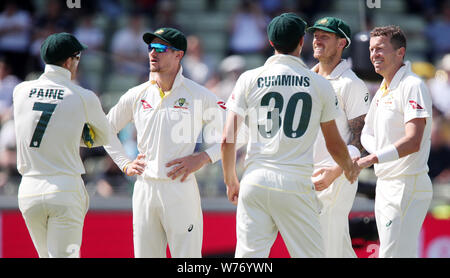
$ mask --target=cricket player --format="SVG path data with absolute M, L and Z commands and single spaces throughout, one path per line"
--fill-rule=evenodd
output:
M 110 142 L 112 131 L 98 98 L 94 92 L 84 89 L 73 82 L 79 64 L 81 52 L 87 48 L 72 35 L 67 33 L 58 33 L 49 36 L 41 45 L 41 57 L 46 64 L 44 73 L 36 80 L 23 82 L 16 86 L 13 95 L 14 114 L 17 149 L 17 168 L 22 177 L 18 193 L 19 208 L 22 214 L 39 257 L 79 257 L 84 219 L 88 206 L 88 196 L 81 175 L 85 173 L 84 167 L 79 154 L 82 135 L 84 131 L 84 141 L 90 146 L 99 146 Z
M 275 52 L 263 66 L 246 72 L 241 75 L 227 103 L 228 113 L 222 142 L 222 158 L 225 183 L 229 200 L 237 205 L 237 243 L 235 257 L 267 257 L 279 231 L 284 240 L 291 257 L 325 257 L 319 219 L 320 203 L 316 195 L 311 178 L 313 171 L 313 148 L 319 129 L 323 131 L 327 148 L 334 159 L 344 170 L 344 174 L 353 183 L 359 173 L 356 163 L 352 162 L 346 146 L 339 133 L 334 119 L 339 115 L 338 102 L 330 82 L 308 69 L 299 57 L 303 46 L 306 23 L 294 13 L 285 13 L 274 18 L 267 27 L 268 39 Z M 244 119 L 248 120 L 249 140 L 245 162 L 245 171 L 239 183 L 235 167 L 235 147 L 236 133 Z
M 374 164 L 375 173 L 377 177 L 375 204 L 375 214 L 380 243 L 379 257 L 383 258 L 404 257 L 416 257 L 418 250 L 418 236 L 432 198 L 432 183 L 427 173 L 428 169 L 427 162 L 429 156 L 432 120 L 432 103 L 430 94 L 424 82 L 411 71 L 410 63 L 404 61 L 406 49 L 406 39 L 404 34 L 398 26 L 375 27 L 370 33 L 370 58 L 376 72 L 383 76 L 383 80 L 373 99 L 366 117 L 361 141 L 366 150 L 371 154 L 359 160 L 358 164 L 362 167 L 368 167 Z
M 352 71 L 350 63 L 342 58 L 342 54 L 345 48 L 349 47 L 351 43 L 351 29 L 343 20 L 333 17 L 326 17 L 318 20 L 307 30 L 313 33 L 313 43 L 314 57 L 320 61 L 312 70 L 330 81 L 337 96 L 342 113 L 335 120 L 339 131 L 345 142 L 352 158 L 359 158 L 363 149 L 360 140 L 361 132 L 364 125 L 364 119 L 369 107 L 369 92 L 363 81 Z M 350 239 L 348 216 L 353 204 L 357 190 L 358 180 L 350 184 L 342 173 L 342 169 L 336 164 L 327 150 L 323 135 L 320 130 L 314 146 L 314 168 L 313 179 L 319 198 L 323 205 L 320 217 L 326 257 L 336 257 L 357 258 Z
M 130 122 L 135 124 L 137 131 L 137 145 L 139 153 L 145 156 L 146 167 L 144 173 L 138 177 L 134 187 L 132 204 L 133 210 L 133 236 L 135 257 L 166 257 L 167 243 L 172 257 L 201 257 L 203 223 L 200 196 L 195 176 L 191 174 L 207 164 L 217 161 L 220 157 L 220 142 L 225 114 L 225 103 L 217 99 L 215 95 L 204 87 L 183 76 L 180 62 L 186 52 L 187 42 L 184 34 L 175 28 L 161 28 L 152 33 L 145 33 L 142 38 L 148 47 L 150 70 L 149 81 L 128 90 L 110 111 L 107 116 L 116 134 Z M 121 168 L 128 172 L 129 164 L 122 157 L 126 155 L 112 146 L 106 146 L 106 150 Z M 203 133 L 205 141 L 210 147 L 201 152 L 194 152 L 198 137 Z

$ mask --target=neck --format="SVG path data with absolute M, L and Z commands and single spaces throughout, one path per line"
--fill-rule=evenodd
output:
M 397 65 L 391 68 L 393 69 L 382 75 L 385 80 L 385 82 L 388 88 L 391 83 L 395 75 L 398 71 L 404 64 L 403 61 L 402 63 Z
M 180 68 L 180 66 L 178 66 L 176 70 L 177 71 L 163 72 L 151 72 L 151 74 L 153 78 L 157 83 L 160 88 L 164 91 L 169 91 L 171 90 L 177 74 Z
M 325 77 L 330 75 L 337 66 L 341 61 L 341 56 L 337 55 L 336 56 L 329 58 L 331 59 L 323 60 L 319 60 L 318 71 L 316 72 L 320 75 Z

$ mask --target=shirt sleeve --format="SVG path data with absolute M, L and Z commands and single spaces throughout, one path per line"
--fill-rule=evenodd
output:
M 347 119 L 351 120 L 367 113 L 369 109 L 370 103 L 369 96 L 369 92 L 367 88 L 363 82 L 359 80 L 354 80 L 348 84 L 347 92 L 345 96 L 344 108 Z
M 408 84 L 406 90 L 404 90 L 406 94 L 403 100 L 404 114 L 404 121 L 405 123 L 415 118 L 426 118 L 431 117 L 432 113 L 432 102 L 431 97 L 427 88 L 424 82 L 420 82 L 417 84 Z
M 333 120 L 341 114 L 342 112 L 339 107 L 339 104 L 338 99 L 333 88 L 331 84 L 328 80 L 323 79 L 321 83 L 319 85 L 320 93 L 323 102 L 321 118 L 320 122 L 327 122 Z
M 203 135 L 206 145 L 208 146 L 205 151 L 208 154 L 213 164 L 221 158 L 221 142 L 224 125 L 225 121 L 226 113 L 226 103 L 218 98 L 212 93 L 206 97 L 205 103 L 207 103 L 204 117 L 204 122 Z
M 133 121 L 133 99 L 131 93 L 128 92 L 120 98 L 118 103 L 113 107 L 112 107 L 107 116 L 107 118 L 111 126 L 112 138 L 109 144 L 104 146 L 105 150 L 110 156 L 116 164 L 122 171 L 127 164 L 131 162 L 131 159 L 127 156 L 126 152 L 117 136 L 117 135 L 129 122 Z
M 247 89 L 245 78 L 246 74 L 244 73 L 239 77 L 233 90 L 230 96 L 227 101 L 227 109 L 228 109 L 243 117 L 245 117 L 247 112 L 248 106 L 246 96 L 247 96 L 248 88 Z
M 86 110 L 87 122 L 90 126 L 95 135 L 94 143 L 93 147 L 103 146 L 101 145 L 109 144 L 110 140 L 111 132 L 111 127 L 102 108 L 100 101 L 96 95 L 92 92 L 90 92 L 89 96 L 85 102 L 86 106 Z

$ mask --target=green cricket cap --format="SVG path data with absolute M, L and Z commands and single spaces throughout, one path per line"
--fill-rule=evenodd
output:
M 351 43 L 351 31 L 349 26 L 346 22 L 341 19 L 334 17 L 325 17 L 319 19 L 315 22 L 313 26 L 307 29 L 308 32 L 313 32 L 318 29 L 328 32 L 334 33 L 338 35 L 339 37 L 344 38 L 348 41 L 347 42 L 346 49 Z
M 275 45 L 290 45 L 297 42 L 298 43 L 299 39 L 304 36 L 307 24 L 304 20 L 294 13 L 284 13 L 272 19 L 270 23 L 268 24 L 267 29 L 268 38 L 272 46 Z
M 88 48 L 86 45 L 78 41 L 78 39 L 74 35 L 67 33 L 63 32 L 53 34 L 47 37 L 42 44 L 40 51 L 41 57 L 46 64 L 54 64 L 62 61 L 74 55 L 75 53 L 80 52 Z
M 162 40 L 171 45 L 171 46 L 183 51 L 186 52 L 187 48 L 187 40 L 184 34 L 180 31 L 174 28 L 159 28 L 154 32 L 152 33 L 148 32 L 143 35 L 143 39 L 146 44 L 150 44 L 155 38 L 158 38 Z

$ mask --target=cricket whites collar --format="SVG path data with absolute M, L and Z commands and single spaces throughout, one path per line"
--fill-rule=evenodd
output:
M 46 75 L 52 75 L 66 79 L 71 80 L 71 72 L 68 70 L 62 67 L 50 64 L 46 64 L 45 66 L 44 73 Z
M 299 64 L 303 67 L 307 69 L 307 67 L 305 63 L 298 57 L 293 56 L 291 55 L 281 54 L 277 54 L 268 58 L 264 65 L 266 66 L 271 64 L 280 63 L 295 63 Z
M 178 71 L 171 89 L 168 92 L 165 96 L 167 96 L 173 91 L 177 89 L 180 85 L 181 86 L 184 80 L 184 76 L 182 75 L 183 69 L 181 65 L 180 64 L 180 68 L 179 71 Z M 155 86 L 160 92 L 162 99 L 164 96 L 164 95 L 165 94 L 161 93 L 162 90 L 159 87 L 155 79 L 153 79 L 151 73 L 149 75 L 149 81 L 151 85 L 151 86 Z
M 391 82 L 388 88 L 387 87 L 388 91 L 390 91 L 395 90 L 398 86 L 403 78 L 407 73 L 411 72 L 411 64 L 409 61 L 405 61 L 403 66 L 399 68 L 399 70 L 395 73 L 394 77 Z M 380 88 L 382 88 L 386 82 L 384 78 L 380 86 Z
M 338 64 L 328 76 L 326 76 L 326 79 L 331 80 L 337 79 L 342 76 L 343 73 L 348 70 L 351 69 L 351 65 L 350 64 L 347 60 L 343 59 L 342 58 L 339 64 Z M 318 73 L 318 70 L 319 64 L 316 64 L 311 70 L 317 73 Z

